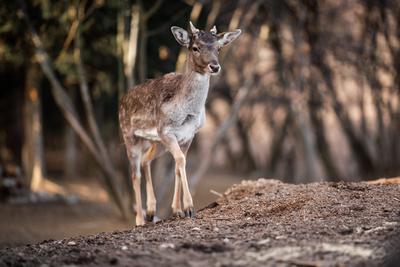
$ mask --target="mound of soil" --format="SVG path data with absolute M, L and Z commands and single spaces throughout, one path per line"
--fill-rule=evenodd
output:
M 38 244 L 0 250 L 0 266 L 52 266 L 75 265 L 93 266 L 100 265 L 139 266 L 377 266 L 396 266 L 400 252 L 400 184 L 336 183 L 317 183 L 302 185 L 291 185 L 272 180 L 260 179 L 256 181 L 244 181 L 228 190 L 218 201 L 199 211 L 194 219 L 173 219 L 120 232 L 106 233 L 57 241 L 48 240 Z

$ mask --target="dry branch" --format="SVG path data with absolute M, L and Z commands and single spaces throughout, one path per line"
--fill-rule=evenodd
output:
M 79 6 L 77 13 L 77 19 L 76 17 L 78 27 L 76 33 L 75 41 L 74 46 L 74 58 L 77 69 L 77 72 L 80 83 L 80 90 L 90 130 L 95 144 L 100 153 L 101 157 L 106 169 L 108 169 L 114 180 L 116 180 L 118 175 L 113 165 L 105 144 L 102 137 L 94 114 L 93 105 L 92 101 L 90 97 L 89 88 L 86 76 L 86 73 L 83 64 L 81 54 L 81 31 L 80 27 L 84 16 L 83 11 L 83 6 Z
M 254 85 L 255 80 L 255 76 L 253 73 L 245 82 L 241 88 L 238 91 L 228 116 L 222 123 L 219 127 L 215 136 L 210 146 L 207 148 L 204 156 L 202 156 L 203 160 L 201 162 L 199 166 L 192 176 L 190 182 L 191 189 L 192 188 L 194 192 L 197 186 L 197 185 L 202 177 L 206 172 L 209 166 L 213 159 L 213 156 L 218 145 L 225 136 L 226 133 L 234 123 L 236 120 L 240 109 L 247 98 L 248 95 Z
M 236 120 L 240 109 L 247 98 L 251 89 L 255 83 L 257 73 L 256 72 L 257 67 L 254 67 L 252 72 L 239 89 L 236 95 L 230 111 L 228 116 L 222 123 L 219 127 L 215 136 L 210 146 L 206 150 L 204 154 L 206 155 L 202 157 L 204 159 L 196 170 L 192 176 L 190 180 L 190 186 L 194 192 L 197 186 L 197 185 L 202 177 L 206 172 L 209 166 L 212 161 L 214 153 L 217 147 L 220 142 L 224 137 L 226 133 Z M 258 54 L 260 43 L 266 40 L 268 36 L 268 30 L 269 28 L 265 25 L 260 27 L 258 39 L 255 44 L 254 52 L 253 56 L 254 66 L 256 66 L 259 59 Z M 249 13 L 254 15 L 261 1 L 256 1 L 251 7 Z M 243 26 L 243 30 L 247 28 L 251 21 L 250 17 L 246 16 L 246 21 Z

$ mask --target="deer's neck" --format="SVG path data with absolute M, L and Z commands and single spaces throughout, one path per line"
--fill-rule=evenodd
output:
M 204 106 L 207 96 L 209 88 L 210 76 L 207 72 L 203 74 L 198 72 L 194 69 L 193 64 L 190 57 L 188 57 L 183 75 L 181 91 L 181 96 L 188 102 L 192 105 L 199 106 Z

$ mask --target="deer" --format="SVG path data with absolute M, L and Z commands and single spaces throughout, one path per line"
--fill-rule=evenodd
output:
M 189 188 L 186 172 L 186 155 L 195 135 L 204 124 L 206 115 L 205 110 L 205 105 L 209 89 L 211 75 L 217 75 L 221 70 L 218 58 L 219 51 L 238 37 L 241 33 L 240 29 L 230 32 L 217 33 L 216 25 L 209 31 L 198 30 L 190 21 L 188 31 L 176 26 L 171 27 L 172 33 L 178 43 L 187 49 L 187 56 L 183 73 L 172 72 L 157 78 L 149 80 L 132 88 L 121 98 L 119 108 L 119 122 L 129 162 L 131 176 L 136 204 L 136 215 L 135 220 L 136 226 L 141 226 L 148 222 L 153 222 L 156 211 L 156 201 L 152 181 L 150 165 L 153 160 L 166 152 L 172 154 L 175 164 L 175 182 L 173 199 L 171 207 L 173 216 L 180 218 L 189 217 L 194 219 L 195 213 L 192 197 Z M 143 215 L 141 193 L 141 181 L 142 173 L 145 179 L 146 197 L 146 216 Z

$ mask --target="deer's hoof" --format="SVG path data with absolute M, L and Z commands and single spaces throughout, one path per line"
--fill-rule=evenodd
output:
M 148 222 L 154 222 L 154 219 L 155 215 L 154 211 L 148 211 L 147 213 L 146 211 L 145 221 Z
M 145 225 L 145 221 L 142 219 L 144 218 L 140 219 L 136 218 L 136 226 L 144 226 Z
M 173 212 L 173 217 L 176 218 L 184 218 L 185 217 L 185 213 L 184 213 L 180 210 Z
M 185 216 L 185 217 L 194 218 L 195 216 L 195 212 L 194 207 L 190 207 L 184 210 Z

